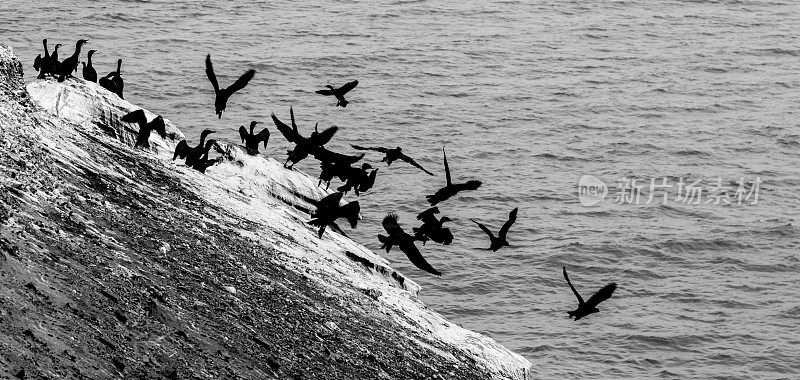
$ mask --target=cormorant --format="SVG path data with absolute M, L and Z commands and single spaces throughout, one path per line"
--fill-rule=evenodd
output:
M 335 177 L 338 177 L 341 181 L 346 182 L 350 177 L 354 169 L 351 165 L 361 159 L 364 154 L 357 156 L 349 156 L 329 151 L 323 147 L 316 150 L 314 157 L 320 161 L 321 172 L 319 178 L 318 187 L 324 180 L 327 184 L 326 189 L 330 186 L 330 181 Z
M 194 148 L 188 146 L 186 140 L 183 140 L 176 145 L 173 160 L 179 157 L 185 160 L 185 164 L 188 166 L 193 166 L 196 161 L 197 161 L 210 149 L 211 145 L 205 146 L 205 140 L 208 135 L 216 132 L 208 129 L 202 131 L 200 137 L 200 143 Z
M 84 79 L 91 82 L 97 82 L 97 75 L 96 71 L 92 65 L 92 55 L 97 50 L 89 50 L 87 56 L 87 62 L 83 64 L 82 74 Z
M 255 126 L 258 122 L 253 120 L 250 125 L 250 129 L 249 134 L 245 126 L 240 126 L 239 131 L 240 136 L 242 141 L 245 145 L 248 154 L 253 155 L 257 155 L 259 152 L 258 147 L 261 141 L 263 141 L 264 148 L 266 148 L 270 135 L 269 129 L 265 128 L 258 134 L 254 134 L 254 130 Z
M 140 109 L 124 115 L 121 119 L 121 121 L 131 123 L 138 123 L 139 129 L 136 142 L 134 146 L 139 146 L 149 148 L 149 138 L 151 131 L 155 130 L 162 138 L 166 138 L 166 127 L 162 116 L 158 116 L 148 123 L 144 110 Z
M 59 56 L 58 49 L 63 44 L 55 44 L 53 52 L 50 56 L 49 64 L 48 68 L 48 74 L 55 77 L 60 69 L 61 62 L 58 60 Z
M 423 222 L 423 225 L 418 228 L 412 228 L 416 239 L 422 241 L 424 246 L 429 239 L 444 245 L 448 245 L 453 241 L 453 236 L 449 228 L 443 228 L 443 224 L 451 220 L 450 218 L 445 216 L 438 220 L 435 215 L 439 213 L 439 208 L 434 206 L 418 214 L 417 219 Z
M 444 165 L 446 177 L 446 186 L 440 189 L 433 195 L 426 196 L 427 199 L 432 206 L 438 203 L 446 200 L 455 195 L 461 191 L 470 190 L 475 190 L 482 184 L 481 181 L 475 180 L 470 180 L 465 183 L 457 184 L 453 184 L 451 180 L 451 176 L 444 147 L 443 146 Z
M 471 220 L 475 223 L 489 236 L 490 240 L 490 245 L 489 250 L 496 251 L 504 246 L 508 246 L 509 244 L 506 238 L 508 231 L 511 226 L 515 221 L 517 216 L 518 208 L 514 208 L 509 214 L 509 218 L 501 228 L 496 238 L 489 229 L 484 225 L 474 220 Z
M 351 144 L 354 149 L 361 150 L 368 150 L 377 151 L 385 154 L 385 156 L 382 160 L 382 162 L 386 162 L 389 167 L 392 162 L 399 159 L 404 161 L 420 169 L 430 175 L 434 174 L 425 169 L 418 163 L 408 156 L 402 153 L 402 148 L 398 147 L 394 148 L 376 147 L 363 147 Z
M 576 321 L 590 314 L 598 312 L 597 305 L 602 302 L 610 298 L 617 287 L 616 283 L 610 283 L 606 285 L 601 289 L 592 295 L 588 301 L 584 302 L 584 300 L 571 283 L 567 274 L 565 265 L 563 268 L 563 275 L 571 289 L 577 298 L 579 303 L 578 308 L 573 311 L 569 311 L 568 315 Z
M 218 158 L 212 160 L 208 158 L 209 152 L 211 147 L 216 143 L 213 139 L 206 142 L 202 156 L 200 157 L 190 165 L 193 169 L 197 170 L 202 173 L 205 173 L 206 169 L 211 166 L 219 162 Z
M 308 223 L 319 227 L 318 237 L 321 238 L 327 226 L 334 228 L 341 231 L 335 221 L 337 219 L 343 217 L 347 219 L 352 228 L 356 228 L 359 218 L 360 206 L 357 200 L 340 207 L 340 203 L 343 195 L 340 191 L 329 195 L 316 202 L 317 211 L 311 214 L 312 218 Z
M 317 125 L 315 125 L 315 131 L 310 138 L 305 138 L 299 132 L 294 117 L 292 108 L 290 108 L 291 127 L 280 121 L 273 112 L 272 118 L 277 128 L 288 141 L 295 143 L 295 149 L 287 151 L 288 158 L 284 164 L 284 168 L 289 161 L 293 163 L 288 167 L 291 169 L 293 165 L 305 158 L 310 154 L 315 154 L 325 144 L 331 139 L 338 129 L 336 125 L 321 132 L 317 132 Z M 322 161 L 331 161 L 329 160 L 321 160 Z
M 363 163 L 361 168 L 353 168 L 348 166 L 350 172 L 346 174 L 346 183 L 338 188 L 337 190 L 345 193 L 354 188 L 357 196 L 362 192 L 368 191 L 374 184 L 378 169 L 374 169 L 371 173 L 367 171 L 373 167 L 367 163 Z
M 98 84 L 99 82 L 100 86 L 115 94 L 122 99 L 124 99 L 123 95 L 124 83 L 123 79 L 121 77 L 121 69 L 122 59 L 118 59 L 117 64 L 117 70 L 109 73 L 104 77 L 99 79 Z
M 44 57 L 40 54 L 35 58 L 33 67 L 39 72 L 37 79 L 43 79 L 48 74 L 50 74 L 51 64 L 51 56 L 49 53 L 47 43 L 47 39 L 43 39 Z
M 353 81 L 349 82 L 337 89 L 330 85 L 325 86 L 329 90 L 319 90 L 315 93 L 328 96 L 332 95 L 336 97 L 337 101 L 336 106 L 346 107 L 349 102 L 343 96 L 358 85 L 358 80 Z
M 390 213 L 383 219 L 382 224 L 389 236 L 378 235 L 378 239 L 382 244 L 381 248 L 385 248 L 388 253 L 393 245 L 397 245 L 407 256 L 411 262 L 418 268 L 440 277 L 441 273 L 432 267 L 421 254 L 419 250 L 413 242 L 417 239 L 404 231 L 397 222 L 398 218 L 395 213 Z
M 222 112 L 225 110 L 228 99 L 237 91 L 245 87 L 255 74 L 255 70 L 251 69 L 245 73 L 230 86 L 226 88 L 220 89 L 216 76 L 214 72 L 210 56 L 208 53 L 206 60 L 206 74 L 212 85 L 215 92 L 215 111 L 219 118 L 221 119 Z
M 59 82 L 63 82 L 66 77 L 71 77 L 73 72 L 77 71 L 79 61 L 79 57 L 82 45 L 88 42 L 88 40 L 81 39 L 77 41 L 75 50 L 73 54 L 60 63 L 57 73 Z

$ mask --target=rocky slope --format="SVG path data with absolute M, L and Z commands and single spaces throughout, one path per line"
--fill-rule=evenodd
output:
M 0 372 L 24 378 L 125 378 L 436 379 L 526 379 L 531 364 L 488 338 L 453 325 L 418 301 L 419 285 L 392 269 L 387 261 L 341 234 L 328 230 L 321 240 L 307 224 L 310 201 L 326 195 L 313 177 L 284 169 L 272 158 L 246 156 L 238 146 L 222 142 L 216 146 L 224 160 L 203 175 L 169 159 L 176 143 L 185 137 L 169 121 L 167 139 L 152 135 L 150 150 L 132 148 L 136 125 L 119 122 L 119 116 L 139 108 L 95 85 L 78 79 L 65 81 L 41 80 L 23 86 L 21 66 L 9 48 L 0 45 L 0 302 Z

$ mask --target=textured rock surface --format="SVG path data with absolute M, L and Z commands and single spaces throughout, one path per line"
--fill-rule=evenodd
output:
M 151 135 L 152 150 L 131 149 L 136 125 L 118 122 L 118 117 L 138 108 L 93 84 L 78 80 L 33 82 L 21 90 L 19 65 L 7 48 L 0 46 L 0 149 L 0 372 L 13 374 L 24 368 L 29 377 L 256 378 L 378 378 L 525 379 L 531 364 L 486 337 L 451 324 L 416 299 L 420 286 L 391 268 L 386 260 L 346 237 L 329 230 L 321 240 L 307 224 L 310 201 L 326 195 L 313 177 L 287 170 L 271 158 L 246 156 L 237 145 L 220 142 L 217 147 L 225 159 L 203 175 L 170 160 L 172 147 L 184 136 L 169 122 L 167 140 Z

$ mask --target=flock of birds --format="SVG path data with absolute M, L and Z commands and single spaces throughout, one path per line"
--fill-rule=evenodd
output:
M 348 155 L 331 151 L 325 147 L 339 129 L 335 125 L 320 132 L 317 123 L 308 138 L 301 134 L 296 124 L 293 110 L 290 106 L 290 126 L 283 122 L 273 113 L 271 117 L 277 129 L 289 143 L 295 146 L 288 151 L 284 167 L 290 169 L 297 163 L 311 155 L 320 162 L 321 171 L 318 186 L 326 181 L 326 191 L 334 177 L 345 183 L 335 191 L 318 201 L 312 200 L 317 210 L 310 212 L 312 219 L 307 223 L 318 228 L 318 238 L 322 237 L 328 226 L 344 234 L 335 222 L 341 218 L 346 219 L 352 228 L 356 228 L 359 219 L 360 207 L 358 200 L 341 205 L 344 194 L 352 190 L 358 195 L 369 190 L 374 185 L 378 169 L 374 169 L 367 163 L 354 167 L 366 154 Z M 396 245 L 417 268 L 437 276 L 442 276 L 422 255 L 415 242 L 420 241 L 424 245 L 430 240 L 447 246 L 453 242 L 453 232 L 443 224 L 452 220 L 446 216 L 436 218 L 440 211 L 437 205 L 462 192 L 476 190 L 483 184 L 478 180 L 471 180 L 461 183 L 453 183 L 444 147 L 442 147 L 446 184 L 426 199 L 431 207 L 419 213 L 417 219 L 423 224 L 413 228 L 411 235 L 401 227 L 396 214 L 390 213 L 383 218 L 382 225 L 387 235 L 379 234 L 378 239 L 387 253 Z M 58 61 L 58 48 L 62 45 L 56 44 L 52 54 L 48 52 L 47 40 L 43 39 L 44 55 L 36 56 L 33 67 L 39 72 L 39 79 L 54 77 L 61 83 L 77 71 L 81 49 L 87 40 L 78 40 L 73 54 L 62 61 Z M 185 139 L 177 143 L 172 160 L 181 158 L 186 165 L 203 173 L 221 159 L 209 159 L 209 153 L 216 140 L 205 140 L 214 131 L 206 129 L 200 133 L 200 142 L 192 148 Z M 215 93 L 214 111 L 220 120 L 231 97 L 238 91 L 246 87 L 256 74 L 255 70 L 248 70 L 229 86 L 221 89 L 214 70 L 210 54 L 205 59 L 206 73 Z M 161 115 L 148 122 L 144 109 L 125 114 L 120 120 L 138 125 L 139 131 L 134 147 L 149 147 L 149 136 L 155 130 L 162 138 L 166 138 L 166 127 Z M 567 314 L 576 320 L 598 311 L 597 305 L 611 297 L 616 288 L 616 283 L 609 283 L 585 301 L 570 282 L 565 266 L 562 273 L 579 303 L 578 307 Z M 122 60 L 117 60 L 117 69 L 99 80 L 91 60 L 94 50 L 90 50 L 82 69 L 83 79 L 98 84 L 121 98 L 124 85 L 120 72 Z M 266 148 L 270 135 L 268 128 L 255 132 L 257 121 L 252 121 L 249 130 L 242 125 L 238 130 L 247 154 L 258 155 L 261 143 Z M 384 154 L 382 161 L 389 166 L 395 161 L 403 161 L 434 177 L 433 173 L 402 152 L 402 148 L 350 146 L 357 151 L 374 151 Z M 509 244 L 507 236 L 517 217 L 518 208 L 514 208 L 496 236 L 484 224 L 472 220 L 489 238 L 489 250 L 496 251 Z M 334 96 L 337 101 L 336 106 L 346 107 L 349 103 L 344 96 L 358 86 L 359 82 L 354 80 L 338 88 L 329 85 L 315 93 L 327 96 Z

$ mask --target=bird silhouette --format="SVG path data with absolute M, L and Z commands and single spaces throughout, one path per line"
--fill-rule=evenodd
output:
M 89 50 L 87 54 L 87 62 L 83 63 L 82 74 L 84 79 L 91 82 L 97 82 L 98 78 L 97 79 L 97 74 L 92 64 L 92 56 L 97 50 Z
M 283 166 L 285 167 L 291 160 L 292 164 L 288 167 L 291 168 L 295 164 L 305 158 L 310 154 L 326 154 L 321 149 L 323 145 L 329 142 L 338 129 L 335 125 L 321 132 L 319 132 L 315 124 L 315 130 L 309 138 L 302 136 L 299 132 L 295 120 L 292 107 L 290 108 L 291 127 L 279 120 L 273 112 L 272 118 L 277 128 L 286 139 L 288 141 L 295 144 L 294 149 L 287 151 L 287 159 Z
M 248 154 L 253 155 L 257 155 L 259 152 L 258 148 L 259 144 L 263 141 L 264 148 L 266 148 L 270 135 L 269 129 L 265 128 L 260 132 L 258 134 L 254 134 L 254 129 L 258 121 L 252 121 L 250 125 L 250 129 L 249 134 L 245 126 L 240 126 L 239 131 L 240 136 L 242 141 L 245 145 Z
M 462 191 L 477 189 L 483 182 L 476 180 L 470 180 L 465 183 L 457 184 L 452 184 L 451 176 L 446 155 L 445 148 L 443 147 L 444 166 L 446 177 L 446 185 L 438 190 L 435 194 L 427 196 L 426 197 L 431 206 L 433 206 L 440 202 L 444 201 Z
M 346 107 L 349 102 L 344 98 L 345 94 L 357 86 L 359 82 L 356 80 L 349 82 L 339 88 L 335 88 L 329 84 L 325 86 L 329 90 L 322 90 L 314 91 L 318 94 L 329 96 L 334 96 L 337 100 L 336 106 Z
M 393 162 L 398 159 L 406 162 L 420 169 L 430 175 L 434 174 L 423 168 L 423 167 L 410 157 L 404 154 L 401 147 L 392 148 L 378 147 L 364 147 L 352 144 L 351 145 L 354 149 L 361 150 L 368 150 L 380 152 L 385 154 L 385 156 L 382 160 L 382 162 L 386 162 L 388 167 Z
M 326 227 L 330 226 L 341 232 L 335 220 L 342 217 L 346 218 L 350 224 L 352 228 L 356 228 L 359 219 L 360 207 L 358 201 L 350 202 L 344 205 L 340 205 L 343 195 L 340 191 L 329 195 L 316 202 L 316 212 L 312 213 L 312 219 L 307 223 L 319 227 L 318 234 L 319 239 L 323 236 Z
M 88 42 L 88 40 L 81 39 L 76 42 L 76 47 L 74 53 L 63 61 L 59 65 L 57 73 L 59 82 L 63 82 L 67 77 L 71 77 L 73 72 L 77 71 L 77 69 L 79 62 L 79 57 L 81 49 L 84 44 Z
M 440 277 L 441 273 L 432 267 L 424 258 L 414 243 L 417 239 L 407 233 L 399 226 L 397 214 L 390 213 L 383 219 L 382 224 L 388 236 L 378 234 L 378 239 L 382 244 L 381 248 L 385 248 L 388 253 L 393 245 L 397 245 L 406 255 L 411 262 L 418 268 L 422 270 Z
M 453 239 L 453 235 L 449 228 L 442 227 L 444 223 L 452 220 L 449 217 L 445 216 L 438 220 L 435 215 L 440 212 L 438 208 L 434 206 L 418 214 L 417 219 L 423 222 L 422 226 L 413 228 L 412 229 L 417 239 L 422 241 L 424 246 L 429 239 L 444 245 L 449 245 Z
M 124 86 L 124 82 L 121 76 L 121 69 L 122 59 L 118 59 L 117 63 L 117 67 L 116 71 L 113 71 L 98 80 L 98 84 L 102 87 L 115 94 L 121 99 L 124 99 L 123 94 Z
M 610 298 L 613 294 L 617 286 L 617 283 L 609 283 L 591 296 L 588 301 L 584 301 L 582 297 L 571 283 L 567 274 L 565 265 L 563 268 L 563 275 L 579 303 L 578 308 L 572 311 L 568 311 L 568 315 L 576 321 L 590 314 L 598 312 L 597 305 Z
M 144 110 L 140 109 L 124 115 L 121 119 L 121 121 L 131 123 L 138 123 L 139 129 L 136 142 L 134 146 L 137 147 L 141 147 L 150 148 L 149 139 L 151 131 L 155 130 L 162 138 L 166 138 L 166 127 L 162 116 L 158 116 L 148 123 Z
M 222 112 L 226 109 L 227 102 L 232 95 L 239 90 L 243 89 L 255 75 L 256 71 L 252 69 L 249 70 L 242 75 L 230 86 L 226 88 L 220 88 L 212 65 L 210 54 L 208 54 L 206 58 L 206 73 L 208 78 L 212 85 L 215 92 L 215 111 L 219 118 L 221 119 Z
M 509 214 L 509 218 L 501 228 L 496 238 L 493 234 L 486 226 L 474 220 L 471 220 L 475 223 L 489 236 L 490 240 L 490 245 L 489 250 L 496 251 L 502 247 L 509 245 L 508 241 L 506 239 L 509 228 L 513 225 L 516 220 L 518 208 L 514 208 Z
M 211 166 L 220 162 L 220 159 L 209 159 L 208 157 L 210 150 L 210 148 L 214 145 L 216 141 L 212 139 L 206 142 L 203 153 L 200 157 L 193 161 L 190 166 L 194 169 L 202 173 L 203 173 Z
M 192 166 L 210 149 L 211 145 L 205 145 L 205 140 L 208 135 L 216 132 L 211 130 L 205 129 L 207 130 L 202 131 L 200 141 L 198 145 L 194 147 L 190 147 L 184 139 L 176 145 L 176 146 L 172 161 L 179 157 L 186 160 L 185 161 L 186 166 Z

